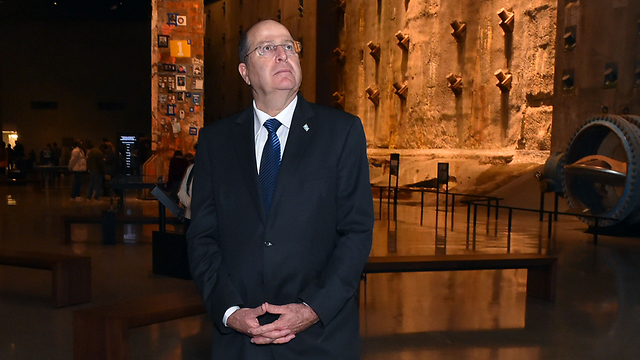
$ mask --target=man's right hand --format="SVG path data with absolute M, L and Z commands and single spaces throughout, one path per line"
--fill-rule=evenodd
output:
M 235 311 L 227 320 L 227 326 L 237 331 L 251 336 L 249 333 L 249 329 L 255 328 L 260 326 L 259 322 L 257 318 L 265 313 L 264 305 L 256 308 L 241 308 Z
M 248 333 L 250 329 L 257 328 L 261 326 L 257 318 L 258 317 L 266 313 L 267 304 L 266 303 L 256 308 L 241 308 L 234 312 L 227 320 L 227 326 L 241 333 L 245 334 L 253 338 L 257 336 Z M 260 335 L 261 338 L 259 344 L 277 343 L 290 341 L 294 336 L 290 330 L 277 330 L 269 333 Z

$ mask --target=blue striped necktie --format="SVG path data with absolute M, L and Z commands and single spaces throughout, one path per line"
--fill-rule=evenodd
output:
M 272 118 L 266 121 L 264 125 L 268 132 L 268 136 L 262 154 L 260 166 L 259 177 L 265 211 L 268 216 L 270 207 L 275 187 L 276 181 L 281 159 L 280 160 L 281 147 L 279 139 L 276 133 L 281 124 L 277 119 Z

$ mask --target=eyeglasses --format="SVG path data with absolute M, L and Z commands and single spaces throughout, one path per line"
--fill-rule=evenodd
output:
M 275 56 L 278 47 L 281 47 L 288 56 L 292 56 L 300 53 L 302 45 L 299 41 L 290 40 L 292 41 L 286 41 L 280 44 L 275 44 L 270 42 L 266 42 L 261 44 L 257 46 L 246 54 L 243 59 L 250 55 L 255 50 L 260 57 L 271 57 Z

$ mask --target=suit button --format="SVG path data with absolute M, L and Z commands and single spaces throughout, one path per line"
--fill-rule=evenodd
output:
M 267 247 L 271 247 L 272 245 L 272 243 L 268 241 L 267 241 L 263 244 Z

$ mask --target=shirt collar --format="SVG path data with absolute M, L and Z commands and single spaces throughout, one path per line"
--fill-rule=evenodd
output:
M 278 114 L 276 116 L 272 116 L 262 111 L 257 108 L 255 100 L 253 102 L 255 128 L 256 134 L 268 119 L 275 118 L 284 126 L 288 129 L 290 129 L 294 112 L 297 104 L 298 96 L 296 95 L 292 101 Z

